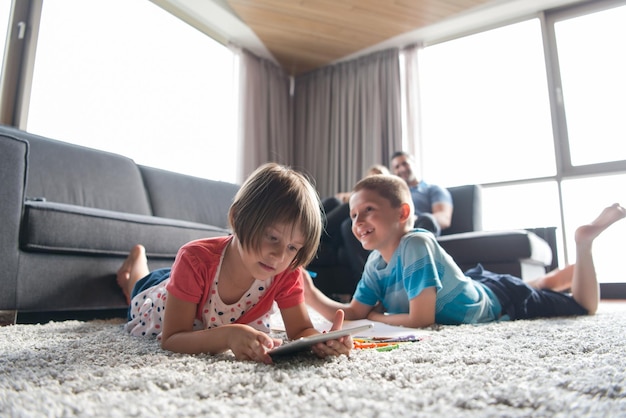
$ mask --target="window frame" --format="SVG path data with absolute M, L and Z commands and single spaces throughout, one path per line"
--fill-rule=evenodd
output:
M 567 237 L 574 232 L 565 231 L 565 212 L 562 182 L 568 180 L 626 173 L 626 160 L 613 161 L 581 165 L 576 166 L 572 165 L 563 99 L 555 29 L 555 22 L 626 5 L 626 0 L 596 0 L 547 10 L 524 17 L 478 28 L 474 31 L 460 33 L 456 36 L 449 36 L 421 45 L 426 47 L 497 28 L 522 22 L 529 19 L 536 18 L 540 19 L 544 51 L 545 64 L 548 86 L 549 105 L 551 114 L 556 171 L 556 175 L 543 177 L 522 178 L 481 184 L 484 189 L 538 183 L 548 181 L 556 181 L 557 186 L 560 218 L 561 225 L 555 225 L 561 231 L 557 241 L 563 245 L 556 256 L 566 265 L 570 263 L 568 259 Z M 626 282 L 608 282 L 600 284 L 603 299 L 626 299 Z M 417 138 L 416 144 L 412 144 L 415 149 L 422 149 L 421 139 Z
M 34 70 L 34 65 L 40 19 L 43 6 L 43 0 L 13 0 L 11 5 L 2 72 L 0 76 L 0 123 L 21 129 L 25 128 L 28 115 L 29 102 Z M 24 25 L 24 37 L 20 38 L 21 25 Z
M 626 171 L 626 160 L 588 164 L 576 166 L 572 165 L 563 95 L 560 65 L 558 55 L 555 24 L 561 21 L 626 5 L 626 0 L 604 0 L 566 7 L 552 11 L 546 12 L 542 20 L 542 26 L 544 34 L 544 47 L 546 58 L 546 66 L 548 73 L 549 90 L 551 103 L 557 161 L 557 179 L 569 177 L 605 174 L 613 174 Z

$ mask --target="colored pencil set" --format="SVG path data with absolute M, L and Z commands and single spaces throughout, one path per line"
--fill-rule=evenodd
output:
M 408 336 L 406 336 L 395 338 L 353 338 L 353 345 L 354 349 L 375 349 L 378 351 L 390 351 L 394 349 L 399 348 L 400 344 L 416 342 L 422 340 L 412 335 Z

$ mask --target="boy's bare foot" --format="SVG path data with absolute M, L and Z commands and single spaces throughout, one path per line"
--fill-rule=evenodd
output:
M 126 298 L 128 304 L 130 304 L 130 296 L 137 281 L 146 276 L 149 272 L 145 250 L 145 248 L 141 245 L 135 245 L 131 250 L 128 256 L 121 266 L 118 270 L 116 279 Z
M 626 209 L 616 202 L 615 204 L 605 208 L 597 218 L 589 224 L 580 226 L 575 233 L 575 240 L 577 244 L 586 244 L 590 245 L 597 236 L 611 225 L 626 216 Z

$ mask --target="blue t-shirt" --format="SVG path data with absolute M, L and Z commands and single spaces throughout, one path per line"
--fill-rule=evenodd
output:
M 420 181 L 417 186 L 410 187 L 410 189 L 415 208 L 415 214 L 418 216 L 423 213 L 432 213 L 432 205 L 436 203 L 446 203 L 453 205 L 452 198 L 450 192 L 446 189 L 436 185 L 432 185 L 428 184 L 424 181 Z
M 423 229 L 416 229 L 403 236 L 388 265 L 377 250 L 372 251 L 367 260 L 362 277 L 357 286 L 354 297 L 357 301 L 373 307 L 379 300 L 389 314 L 409 313 L 409 301 L 419 295 L 425 288 L 435 287 L 437 291 L 435 321 L 440 324 L 480 323 L 494 321 L 500 316 L 501 306 L 497 298 L 490 289 L 478 282 L 466 277 L 451 257 L 437 242 L 433 234 Z

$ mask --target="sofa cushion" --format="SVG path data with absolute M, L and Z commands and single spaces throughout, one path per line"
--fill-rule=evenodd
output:
M 230 231 L 220 228 L 186 221 L 117 212 L 50 202 L 26 201 L 19 247 L 27 251 L 81 254 L 114 255 L 126 255 L 134 244 L 144 244 L 149 256 L 173 258 L 183 244 L 196 239 L 227 235 Z
M 525 230 L 508 230 L 504 231 L 477 231 L 437 237 L 439 244 L 460 264 L 470 263 L 513 262 L 526 259 L 532 259 L 546 266 L 552 265 L 552 251 L 548 243 L 533 233 Z
M 0 274 L 0 311 L 4 307 L 16 305 L 19 260 L 18 237 L 19 225 L 21 217 L 23 196 L 26 174 L 28 144 L 20 139 L 5 135 L 2 126 L 0 126 L 0 187 L 1 191 L 0 206 L 0 263 L 2 270 Z
M 26 197 L 35 198 L 44 198 L 48 201 L 136 214 L 152 215 L 138 167 L 131 159 L 119 155 L 41 137 L 20 131 L 20 137 L 29 141 L 29 159 Z
M 228 228 L 228 222 L 227 215 L 235 195 L 239 189 L 238 185 L 230 183 L 199 178 L 150 167 L 139 166 L 154 215 L 167 218 L 178 219 L 226 228 Z
M 480 185 L 463 185 L 448 188 L 452 198 L 454 207 L 450 226 L 441 232 L 442 235 L 450 235 L 460 233 L 482 230 L 482 189 Z

